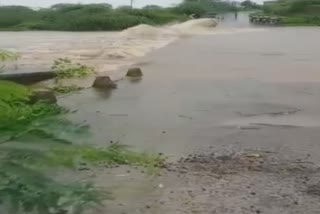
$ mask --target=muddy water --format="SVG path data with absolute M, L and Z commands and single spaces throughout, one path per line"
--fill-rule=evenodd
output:
M 62 100 L 63 104 L 79 110 L 78 114 L 74 116 L 78 119 L 86 120 L 90 123 L 95 134 L 95 143 L 102 144 L 111 140 L 134 146 L 139 149 L 154 152 L 163 152 L 169 155 L 176 157 L 207 145 L 237 142 L 250 145 L 266 147 L 277 149 L 284 147 L 307 150 L 320 149 L 317 141 L 320 117 L 318 111 L 320 91 L 319 83 L 320 79 L 319 67 L 320 45 L 316 40 L 320 35 L 320 30 L 316 28 L 277 28 L 258 32 L 254 32 L 201 36 L 182 39 L 163 49 L 154 52 L 141 60 L 144 74 L 142 81 L 134 82 L 126 80 L 119 81 L 119 87 L 116 91 L 102 93 L 90 89 Z M 302 146 L 300 139 L 304 142 Z M 268 141 L 264 136 L 268 136 Z
M 103 146 L 110 141 L 117 141 L 129 145 L 138 150 L 166 154 L 173 160 L 191 153 L 200 153 L 209 150 L 215 151 L 233 148 L 238 151 L 242 149 L 258 149 L 264 151 L 279 153 L 280 157 L 294 157 L 307 156 L 314 161 L 320 161 L 319 151 L 320 125 L 319 103 L 320 97 L 320 44 L 318 40 L 320 33 L 319 28 L 274 28 L 261 31 L 239 32 L 191 37 L 181 39 L 140 59 L 140 65 L 144 73 L 143 78 L 139 81 L 122 80 L 118 82 L 118 89 L 110 92 L 101 92 L 91 89 L 60 99 L 61 104 L 79 111 L 75 114 L 69 116 L 77 120 L 84 120 L 91 125 L 94 134 L 91 142 Z M 211 179 L 206 183 L 196 176 L 192 182 L 193 175 L 187 175 L 180 178 L 161 177 L 148 184 L 148 179 L 129 175 L 121 180 L 106 182 L 101 182 L 113 186 L 117 193 L 118 201 L 127 204 L 119 208 L 108 207 L 115 213 L 148 213 L 191 213 L 193 209 L 201 213 L 212 213 L 212 201 L 216 201 L 214 194 L 208 197 L 207 193 L 197 193 L 200 199 L 194 203 L 192 197 L 186 203 L 196 204 L 191 208 L 179 200 L 188 195 L 189 188 L 198 190 L 201 185 L 208 186 L 214 183 L 226 182 L 220 189 L 213 186 L 213 191 L 222 190 L 219 205 L 213 205 L 221 209 L 218 213 L 233 213 L 227 209 L 241 209 L 244 204 L 249 207 L 253 204 L 258 204 L 265 213 L 302 213 L 302 207 L 288 209 L 262 198 L 255 202 L 252 198 L 245 202 L 241 201 L 245 190 L 238 191 L 239 185 L 250 181 L 248 185 L 255 185 L 261 182 L 264 186 L 279 183 L 277 189 L 259 187 L 257 191 L 264 197 L 270 197 L 279 189 L 284 189 L 285 194 L 294 196 L 298 190 L 293 188 L 294 184 L 287 186 L 288 182 L 280 185 L 281 178 L 270 178 L 264 174 L 258 175 L 256 179 L 250 174 L 239 174 L 239 178 Z M 155 189 L 158 195 L 155 200 L 164 199 L 166 204 L 149 211 L 145 206 Z M 309 210 L 317 210 L 317 206 L 309 205 L 315 198 L 301 196 Z M 238 184 L 227 197 L 224 192 L 230 181 Z M 165 187 L 163 196 L 158 190 L 158 183 L 163 183 Z M 171 190 L 183 193 L 171 196 Z M 268 206 L 274 206 L 273 212 L 268 212 Z M 236 207 L 233 203 L 225 203 L 230 200 L 235 201 Z M 207 204 L 205 209 L 201 204 Z M 317 213 L 311 211 L 305 213 Z M 238 195 L 231 199 L 234 194 Z
M 90 125 L 93 131 L 92 144 L 103 145 L 118 141 L 131 146 L 137 150 L 157 153 L 163 152 L 173 160 L 193 152 L 201 152 L 210 148 L 227 148 L 232 147 L 258 149 L 274 152 L 280 152 L 282 156 L 289 156 L 309 155 L 313 161 L 320 161 L 319 153 L 320 123 L 319 105 L 320 95 L 320 44 L 318 40 L 320 33 L 319 28 L 273 28 L 261 30 L 223 29 L 218 33 L 183 38 L 162 49 L 156 50 L 137 61 L 145 74 L 139 82 L 126 79 L 118 81 L 118 89 L 109 92 L 90 89 L 60 99 L 60 104 L 79 111 L 69 116 L 77 121 L 84 121 Z M 163 178 L 156 179 L 157 183 L 140 175 L 126 175 L 126 170 L 108 174 L 99 172 L 96 179 L 99 184 L 112 187 L 118 199 L 114 202 L 116 207 L 107 207 L 116 213 L 154 213 L 145 209 L 145 200 L 154 189 L 159 189 L 157 184 L 165 182 Z M 1 45 L 9 48 L 20 43 L 7 40 Z M 172 180 L 164 185 L 173 188 L 180 181 Z M 172 212 L 164 212 L 160 208 L 157 213 L 174 213 L 184 205 L 180 207 L 173 206 Z M 295 212 L 280 211 L 275 208 L 274 213 L 304 213 L 300 210 Z M 99 34 L 93 34 L 85 40 L 89 44 Z M 266 178 L 271 186 L 282 178 L 270 179 Z M 237 184 L 230 195 L 234 194 L 241 179 L 234 179 Z M 199 177 L 195 177 L 193 187 L 198 188 Z M 47 36 L 61 45 L 58 38 Z M 279 188 L 268 190 L 274 192 L 283 187 L 281 184 Z M 224 186 L 230 182 L 222 179 Z M 127 206 L 118 207 L 120 202 Z M 267 214 L 269 205 L 264 206 Z M 226 210 L 217 213 L 231 213 Z M 63 44 L 71 47 L 73 43 Z M 124 69 L 120 69 L 118 73 L 123 73 Z M 96 43 L 91 46 L 99 48 Z M 209 179 L 208 185 L 214 181 Z M 30 32 L 30 42 L 33 37 Z M 47 51 L 47 45 L 42 49 Z M 22 43 L 24 37 L 20 36 Z M 197 213 L 210 213 L 205 211 Z M 203 203 L 203 198 L 198 204 Z
M 108 72 L 116 78 L 120 78 L 117 74 L 113 72 L 116 68 L 132 63 L 135 58 L 142 56 L 155 48 L 162 47 L 172 40 L 163 38 L 131 38 L 130 35 L 123 35 L 119 32 L 85 32 L 81 33 L 65 32 L 0 32 L 0 48 L 11 50 L 19 53 L 21 57 L 18 61 L 10 64 L 6 68 L 7 72 L 21 72 L 44 71 L 50 70 L 54 60 L 67 57 L 76 62 L 80 62 L 95 67 L 98 72 Z

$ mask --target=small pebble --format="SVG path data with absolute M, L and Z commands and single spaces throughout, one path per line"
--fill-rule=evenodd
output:
M 256 212 L 258 214 L 262 213 L 261 212 L 261 211 L 257 209 Z
M 167 131 L 162 131 L 163 134 L 167 133 L 165 132 Z
M 152 208 L 148 205 L 147 204 L 145 208 L 149 209 Z
M 256 195 L 256 193 L 254 192 L 249 193 L 252 195 Z

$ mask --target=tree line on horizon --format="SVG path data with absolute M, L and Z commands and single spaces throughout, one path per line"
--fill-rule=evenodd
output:
M 204 16 L 208 13 L 219 13 L 237 10 L 235 5 L 227 1 L 215 0 L 185 0 L 180 4 L 173 7 L 162 7 L 155 5 L 148 5 L 143 8 L 137 9 L 130 6 L 121 6 L 113 9 L 112 5 L 106 3 L 100 4 L 69 4 L 67 3 L 54 5 L 48 8 L 43 8 L 36 10 L 23 6 L 0 6 L 0 30 L 47 30 L 70 31 L 107 31 L 120 30 L 140 24 L 160 25 L 172 22 L 183 21 L 187 20 L 191 14 L 197 15 L 199 17 Z

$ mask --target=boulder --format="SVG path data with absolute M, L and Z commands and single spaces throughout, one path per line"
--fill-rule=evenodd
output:
M 129 68 L 127 72 L 126 76 L 131 77 L 139 77 L 143 76 L 143 74 L 140 68 L 138 67 L 132 67 L 134 68 Z
M 92 86 L 92 87 L 96 88 L 105 89 L 113 89 L 117 87 L 116 83 L 112 81 L 110 77 L 108 76 L 97 76 L 95 80 Z
M 37 91 L 34 91 L 30 97 L 30 103 L 33 104 L 37 102 L 44 102 L 49 104 L 53 104 L 57 103 L 57 99 L 54 92 L 53 91 L 45 90 L 41 90 Z

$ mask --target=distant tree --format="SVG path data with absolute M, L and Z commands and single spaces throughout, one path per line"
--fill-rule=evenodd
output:
M 242 2 L 241 1 L 241 6 L 248 9 L 255 9 L 259 8 L 259 5 L 254 2 L 253 2 L 250 0 L 246 0 Z
M 116 8 L 119 10 L 128 10 L 132 9 L 131 6 L 126 5 L 122 5 Z
M 206 13 L 206 9 L 204 5 L 200 3 L 196 2 L 195 2 L 189 1 L 191 2 L 185 2 L 179 5 L 175 8 L 176 12 L 187 15 L 193 15 L 200 16 Z
M 157 5 L 148 5 L 142 8 L 145 9 L 149 9 L 154 10 L 161 9 L 163 8 Z

